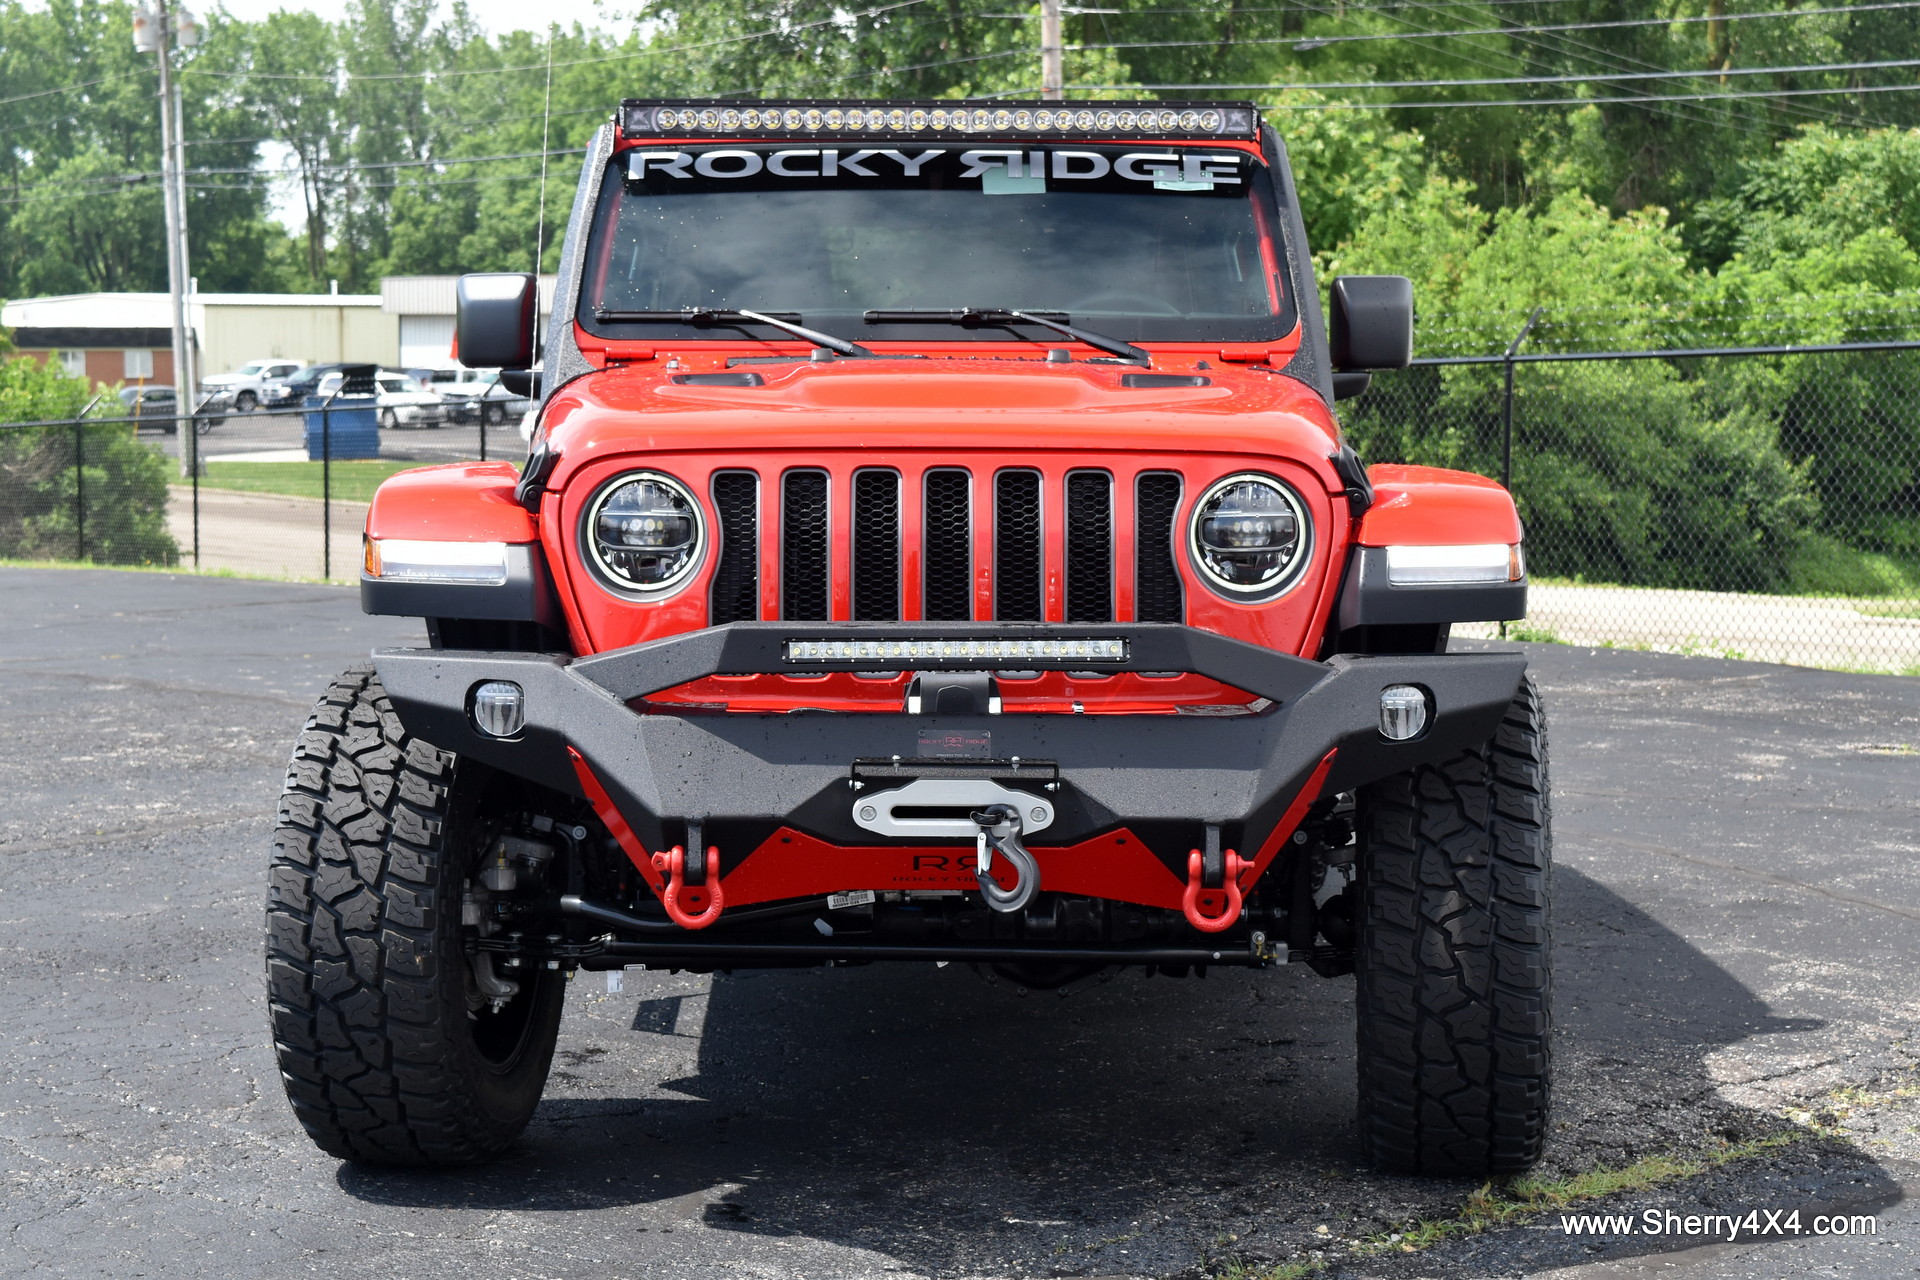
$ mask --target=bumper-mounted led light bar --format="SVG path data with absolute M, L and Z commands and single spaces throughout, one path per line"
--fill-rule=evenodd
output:
M 627 100 L 621 105 L 621 133 L 626 138 L 887 138 L 998 137 L 1075 138 L 1154 137 L 1208 139 L 1256 139 L 1262 119 L 1252 103 L 1192 102 L 1101 102 L 1003 101 L 979 107 L 948 101 L 886 102 L 854 101 Z
M 1035 638 L 1031 639 L 973 638 L 940 639 L 908 638 L 846 640 L 787 640 L 785 647 L 785 660 L 794 663 L 831 662 L 858 662 L 1029 661 L 1126 662 L 1128 655 L 1127 640 L 1116 638 L 1074 639 Z

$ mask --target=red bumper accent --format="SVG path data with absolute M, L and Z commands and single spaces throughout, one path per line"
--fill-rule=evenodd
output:
M 1238 882 L 1243 893 L 1250 891 L 1300 825 L 1311 805 L 1319 799 L 1338 752 L 1336 748 L 1327 752 L 1251 861 L 1242 861 Z
M 781 828 L 734 868 L 726 880 L 728 896 L 736 905 L 866 889 L 880 891 L 978 890 L 975 849 L 961 844 L 926 846 L 838 846 L 792 828 Z M 1041 889 L 1178 909 L 1183 885 L 1135 835 L 1123 828 L 1070 846 L 1048 847 L 1027 846 L 1041 869 Z M 1014 887 L 1005 859 L 994 859 L 989 872 L 1005 889 Z
M 1239 904 L 1283 848 L 1320 794 L 1338 752 L 1329 751 L 1306 781 L 1252 861 L 1229 855 L 1229 882 L 1224 890 L 1198 891 L 1197 860 L 1186 880 L 1176 875 L 1132 832 L 1123 828 L 1068 846 L 1027 846 L 1040 866 L 1042 890 L 1121 901 L 1183 912 L 1197 928 L 1218 932 L 1239 918 Z M 737 864 L 724 878 L 724 900 L 738 906 L 857 890 L 894 891 L 977 890 L 975 851 L 963 845 L 913 846 L 840 846 L 783 826 Z M 709 851 L 710 887 L 685 886 L 679 881 L 683 850 L 651 855 L 643 846 L 579 751 L 569 746 L 570 761 L 595 812 L 674 919 L 685 928 L 703 928 L 719 917 L 723 899 L 717 848 Z M 998 883 L 1007 873 L 1001 860 L 989 870 Z M 697 915 L 680 907 L 685 893 Z
M 646 850 L 597 777 L 577 749 L 568 746 L 569 758 L 586 795 L 596 814 L 653 891 L 664 900 L 667 885 L 662 869 L 655 865 L 652 855 Z

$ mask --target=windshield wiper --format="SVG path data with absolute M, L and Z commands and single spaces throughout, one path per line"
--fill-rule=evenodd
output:
M 596 318 L 603 323 L 712 323 L 743 319 L 775 327 L 820 347 L 851 357 L 875 357 L 876 353 L 859 344 L 767 314 L 735 308 L 694 307 L 676 310 L 638 310 L 628 311 L 601 309 L 596 311 Z
M 1150 354 L 1145 350 L 1124 341 L 1079 328 L 1052 317 L 1063 313 L 1040 313 L 1008 308 L 967 308 L 956 309 L 867 310 L 862 318 L 869 324 L 927 322 L 1003 325 L 1012 320 L 1039 325 L 1124 359 L 1145 365 L 1150 363 Z

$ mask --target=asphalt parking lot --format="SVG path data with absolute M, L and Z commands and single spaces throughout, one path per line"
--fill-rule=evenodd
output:
M 310 703 L 329 677 L 376 645 L 421 642 L 416 624 L 361 616 L 351 589 L 149 574 L 0 568 L 0 1179 L 0 1275 L 445 1277 L 1190 1276 L 1324 1258 L 1332 1275 L 1888 1276 L 1919 1272 L 1920 1095 L 1920 680 L 1556 646 L 1527 646 L 1550 702 L 1557 813 L 1557 1120 L 1543 1178 L 1794 1132 L 1809 1115 L 1829 1133 L 1618 1204 L 1720 1210 L 1829 1206 L 1878 1215 L 1876 1236 L 1818 1241 L 1573 1240 L 1540 1223 L 1422 1251 L 1354 1258 L 1342 1243 L 1457 1211 L 1472 1186 L 1373 1176 L 1360 1166 L 1352 1126 L 1352 979 L 1321 980 L 1302 968 L 1174 981 L 1126 975 L 1068 997 L 1010 995 L 956 964 L 696 977 L 630 972 L 616 995 L 594 974 L 574 984 L 549 1094 L 516 1160 L 453 1176 L 369 1172 L 320 1156 L 286 1109 L 267 1045 L 260 939 L 268 835 L 286 757 Z

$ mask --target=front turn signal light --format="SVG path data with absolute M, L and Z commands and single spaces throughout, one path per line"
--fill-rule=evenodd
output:
M 1495 583 L 1519 580 L 1525 570 L 1519 544 L 1494 543 L 1458 545 L 1391 545 L 1386 547 L 1389 584 L 1396 586 L 1439 584 Z
M 467 542 L 396 539 L 376 539 L 369 536 L 365 540 L 365 576 L 379 580 L 421 583 L 496 586 L 506 584 L 508 577 L 507 543 L 501 542 Z

